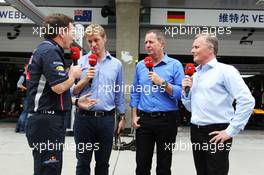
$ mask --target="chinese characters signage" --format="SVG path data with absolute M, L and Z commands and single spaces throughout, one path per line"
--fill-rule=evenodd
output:
M 256 10 L 252 11 L 244 10 L 218 10 L 196 9 L 171 9 L 151 8 L 151 18 L 150 23 L 153 25 L 177 25 L 202 26 L 214 26 L 237 27 L 243 27 L 264 28 L 264 11 Z M 172 13 L 175 14 L 181 13 L 184 14 L 184 20 L 168 20 L 171 16 L 175 18 L 180 16 L 167 15 Z

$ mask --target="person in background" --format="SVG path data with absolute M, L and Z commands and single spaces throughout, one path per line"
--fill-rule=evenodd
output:
M 23 110 L 19 117 L 18 121 L 16 125 L 15 132 L 19 132 L 24 133 L 26 128 L 28 112 L 28 108 L 27 95 L 26 90 L 27 92 L 26 81 L 26 76 L 27 72 L 28 64 L 25 64 L 23 73 L 20 77 L 17 83 L 17 87 L 19 96 L 22 97 L 23 106 Z

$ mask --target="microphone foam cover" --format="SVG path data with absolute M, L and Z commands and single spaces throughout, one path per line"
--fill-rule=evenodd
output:
M 71 53 L 70 56 L 73 61 L 77 61 L 80 57 L 80 48 L 78 47 L 71 47 L 70 50 Z
M 97 55 L 96 54 L 93 54 L 89 55 L 88 59 L 89 57 L 89 65 L 91 66 L 95 66 L 97 63 Z
M 187 63 L 185 66 L 185 75 L 193 76 L 191 75 L 193 75 L 195 71 L 195 67 L 193 63 Z
M 144 61 L 145 65 L 147 68 L 151 68 L 154 67 L 153 58 L 150 56 L 146 56 L 148 57 L 145 57 Z

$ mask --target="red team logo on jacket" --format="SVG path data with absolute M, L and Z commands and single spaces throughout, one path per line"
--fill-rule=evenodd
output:
M 30 80 L 30 74 L 27 70 L 26 75 L 26 80 Z

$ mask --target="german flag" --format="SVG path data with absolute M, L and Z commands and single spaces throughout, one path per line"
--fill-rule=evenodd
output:
M 167 11 L 167 23 L 185 23 L 185 12 L 183 11 Z

